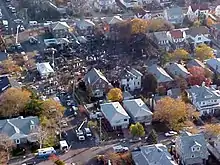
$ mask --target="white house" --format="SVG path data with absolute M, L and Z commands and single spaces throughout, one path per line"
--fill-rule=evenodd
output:
M 202 86 L 194 85 L 196 86 L 191 86 L 191 88 L 186 90 L 186 91 L 188 95 L 189 100 L 190 99 L 192 103 L 198 111 L 199 111 L 201 116 L 204 115 L 217 115 L 219 114 L 220 106 L 220 91 L 210 87 Z
M 121 83 L 120 82 L 122 89 L 123 87 L 125 91 L 134 91 L 136 89 L 140 89 L 141 87 L 141 81 L 143 74 L 141 73 L 137 70 L 133 68 L 131 69 L 126 69 L 122 71 L 120 75 Z
M 83 19 L 76 22 L 76 27 L 80 30 L 87 30 L 89 28 L 93 28 L 95 26 L 94 22 L 90 21 L 92 20 L 87 19 Z
M 211 40 L 209 38 L 209 34 L 210 36 L 209 30 L 208 28 L 204 26 L 199 26 L 201 27 L 197 27 L 191 28 L 187 30 L 186 31 L 186 38 L 189 44 L 195 47 L 201 44 L 210 44 Z
M 122 128 L 128 128 L 129 122 L 130 117 L 124 109 L 119 102 L 113 102 L 109 103 L 105 103 L 100 105 L 101 109 L 101 111 L 106 120 L 108 121 L 113 129 Z
M 197 5 L 192 5 L 188 7 L 187 16 L 190 20 L 194 21 L 195 20 L 202 14 L 205 14 L 203 15 L 207 16 L 209 12 L 209 9 L 208 4 L 195 4 Z
M 41 76 L 42 77 L 46 77 L 53 73 L 54 73 L 54 71 L 52 67 L 50 66 L 49 62 L 44 62 L 46 63 L 37 63 L 36 66 L 37 64 L 37 69 Z
M 128 100 L 124 100 L 123 102 L 123 105 L 125 109 L 130 116 L 133 121 L 133 122 L 137 123 L 136 122 L 144 123 L 146 125 L 150 125 L 152 121 L 152 116 L 153 114 L 143 101 L 140 99 L 132 99 Z

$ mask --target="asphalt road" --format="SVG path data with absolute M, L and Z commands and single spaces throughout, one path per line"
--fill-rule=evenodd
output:
M 9 25 L 9 34 L 15 34 L 16 30 L 16 25 L 14 21 L 15 18 L 16 20 L 16 17 L 7 9 L 7 5 L 5 0 L 0 0 L 0 2 L 1 6 L 0 6 L 2 10 L 3 18 L 4 19 L 8 21 Z

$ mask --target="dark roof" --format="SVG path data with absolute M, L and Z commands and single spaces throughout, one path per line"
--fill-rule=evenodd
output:
M 15 80 L 10 78 L 7 76 L 1 76 L 0 79 L 0 93 L 4 92 L 5 90 L 11 87 L 18 88 L 20 88 L 21 87 L 19 83 Z
M 8 54 L 4 52 L 0 52 L 0 61 L 3 61 L 8 59 Z
M 7 88 L 11 87 L 10 81 L 9 80 L 7 76 L 3 76 L 5 77 L 0 77 L 0 93 L 1 93 L 7 89 Z
M 209 10 L 209 8 L 208 4 L 194 4 L 192 5 L 191 6 L 192 10 L 194 13 L 197 9 L 202 10 Z
M 212 25 L 213 27 L 219 30 L 220 30 L 220 23 Z
M 172 37 L 172 38 L 176 39 L 181 38 L 183 38 L 183 32 L 180 30 L 172 30 L 174 31 L 170 31 L 170 33 Z
M 189 36 L 195 37 L 196 35 L 205 34 L 209 34 L 209 29 L 208 28 L 204 26 L 199 26 L 201 27 L 194 27 L 187 30 L 186 31 L 186 35 L 191 35 Z

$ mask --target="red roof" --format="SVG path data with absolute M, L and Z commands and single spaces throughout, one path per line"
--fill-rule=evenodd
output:
M 183 38 L 183 32 L 180 30 L 172 30 L 174 31 L 170 31 L 170 33 L 172 37 L 172 38 L 176 39 Z
M 209 10 L 209 8 L 208 4 L 194 4 L 192 5 L 191 6 L 192 10 L 194 13 L 197 9 L 202 10 Z

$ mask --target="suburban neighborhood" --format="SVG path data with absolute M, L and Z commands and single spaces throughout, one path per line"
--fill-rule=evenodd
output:
M 177 0 L 91 0 L 36 0 L 32 1 L 22 0 L 0 0 L 0 165 L 131 165 L 220 165 L 220 3 L 216 0 Z

